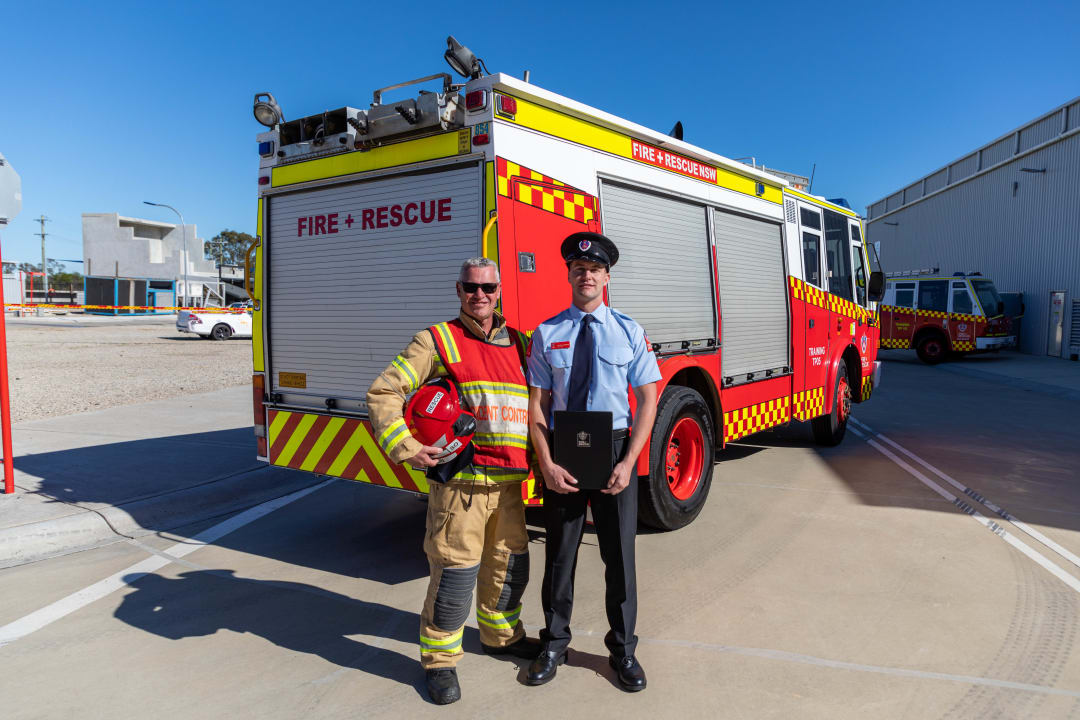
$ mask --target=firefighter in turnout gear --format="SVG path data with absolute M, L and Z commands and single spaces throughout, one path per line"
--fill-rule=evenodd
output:
M 530 660 L 537 654 L 538 642 L 526 636 L 520 620 L 521 600 L 529 575 L 529 553 L 520 483 L 528 477 L 527 440 L 528 395 L 523 367 L 526 337 L 510 327 L 494 309 L 502 291 L 497 265 L 487 258 L 473 258 L 463 263 L 456 290 L 462 306 L 458 318 L 418 332 L 408 346 L 373 382 L 366 396 L 371 420 L 379 444 L 392 460 L 426 470 L 431 481 L 424 544 L 430 567 L 429 587 L 421 614 L 420 651 L 429 693 L 435 704 L 448 704 L 461 698 L 455 666 L 462 656 L 463 629 L 471 608 L 473 587 L 477 588 L 476 613 L 483 650 L 490 654 L 510 654 Z M 407 395 L 434 377 L 450 377 L 460 390 L 464 407 L 476 416 L 476 430 L 470 451 L 440 465 L 442 448 L 422 444 L 411 435 L 402 412 Z

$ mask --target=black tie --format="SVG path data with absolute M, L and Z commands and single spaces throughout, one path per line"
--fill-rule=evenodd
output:
M 587 400 L 593 372 L 593 365 L 595 354 L 595 347 L 593 335 L 589 330 L 591 322 L 595 320 L 594 316 L 587 314 L 582 318 L 580 330 L 575 343 L 569 387 L 568 391 L 567 410 L 572 411 L 587 411 Z

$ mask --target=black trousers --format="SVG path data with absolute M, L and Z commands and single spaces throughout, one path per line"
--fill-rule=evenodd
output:
M 540 638 L 550 650 L 560 651 L 568 647 L 571 639 L 570 622 L 574 599 L 574 584 L 579 546 L 584 533 L 586 510 L 590 504 L 602 560 L 605 566 L 606 610 L 610 629 L 605 638 L 605 644 L 612 655 L 619 657 L 634 655 L 637 643 L 635 632 L 637 608 L 635 548 L 638 501 L 638 482 L 635 468 L 627 487 L 617 495 L 606 495 L 597 490 L 581 490 L 575 493 L 560 494 L 545 489 L 543 504 L 546 533 L 545 573 L 542 585 L 542 602 L 546 624 Z M 615 455 L 622 458 L 628 439 L 621 439 L 615 443 Z

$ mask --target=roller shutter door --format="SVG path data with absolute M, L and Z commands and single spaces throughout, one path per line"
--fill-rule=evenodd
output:
M 705 207 L 612 183 L 603 183 L 601 205 L 604 232 L 619 248 L 620 258 L 609 286 L 609 299 L 613 307 L 629 315 L 643 326 L 652 343 L 663 343 L 685 340 L 715 338 L 714 286 L 711 269 L 711 257 Z
M 716 247 L 721 314 L 722 374 L 739 382 L 746 379 L 746 374 L 790 366 L 788 296 L 781 226 L 777 224 L 713 209 L 713 228 Z
M 386 177 L 372 181 L 331 186 L 270 197 L 267 245 L 269 261 L 268 308 L 271 390 L 285 393 L 289 403 L 309 403 L 322 407 L 325 397 L 363 402 L 371 382 L 422 328 L 458 315 L 454 286 L 462 260 L 480 255 L 482 176 L 477 164 L 437 172 Z M 306 389 L 282 388 L 279 384 L 281 372 L 306 374 Z M 307 227 L 324 215 L 323 234 L 308 234 Z M 336 233 L 329 233 L 329 217 L 336 212 Z M 355 402 L 342 405 L 356 409 Z

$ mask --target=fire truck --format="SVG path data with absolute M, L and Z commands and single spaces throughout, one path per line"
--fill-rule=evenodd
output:
M 417 331 L 457 315 L 454 283 L 463 258 L 483 255 L 499 263 L 503 287 L 500 311 L 510 324 L 527 332 L 571 303 L 567 272 L 558 250 L 562 239 L 579 229 L 604 232 L 622 253 L 605 300 L 643 325 L 662 371 L 655 428 L 638 462 L 642 522 L 662 530 L 683 527 L 699 514 L 712 484 L 714 455 L 726 444 L 795 421 L 810 421 L 818 443 L 835 446 L 844 436 L 851 404 L 866 401 L 880 381 L 876 303 L 885 286 L 859 217 L 846 207 L 791 188 L 783 179 L 507 75 L 481 72 L 482 62 L 450 38 L 446 58 L 466 82 L 441 73 L 375 91 L 368 108 L 348 106 L 288 121 L 271 94 L 256 95 L 255 116 L 269 129 L 257 136 L 259 156 L 257 240 L 248 251 L 248 288 L 253 300 L 253 408 L 259 458 L 268 464 L 423 493 L 429 488 L 423 473 L 390 462 L 367 420 L 366 390 Z M 525 504 L 538 505 L 540 480 L 522 483 Z M 422 84 L 437 86 L 391 101 L 386 94 Z
M 880 308 L 881 328 L 881 349 L 915 349 L 919 359 L 928 364 L 938 364 L 950 353 L 957 355 L 972 352 L 996 351 L 1017 344 L 1011 319 L 1004 314 L 1004 305 L 992 280 L 977 273 L 957 272 L 950 276 L 942 276 L 936 268 L 920 271 L 888 274 L 883 302 Z

